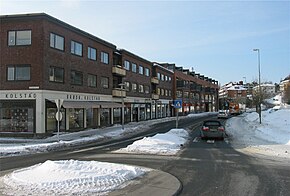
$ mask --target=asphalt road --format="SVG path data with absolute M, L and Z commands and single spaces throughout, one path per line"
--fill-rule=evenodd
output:
M 246 196 L 256 195 L 283 196 L 289 195 L 290 191 L 290 167 L 281 161 L 277 160 L 264 159 L 245 155 L 236 151 L 231 146 L 230 140 L 226 139 L 222 141 L 215 141 L 211 143 L 199 139 L 200 121 L 188 119 L 180 120 L 180 127 L 191 129 L 190 138 L 187 144 L 178 156 L 159 156 L 145 155 L 115 154 L 110 151 L 123 147 L 133 142 L 134 139 L 126 141 L 118 141 L 118 143 L 111 145 L 107 143 L 104 147 L 99 147 L 92 145 L 82 148 L 64 151 L 19 157 L 15 157 L 0 159 L 1 169 L 0 175 L 3 175 L 12 169 L 29 166 L 44 161 L 48 159 L 53 160 L 67 159 L 90 160 L 104 161 L 129 164 L 143 166 L 164 171 L 176 177 L 181 182 L 182 188 L 178 195 L 202 195 L 223 195 Z M 165 132 L 175 127 L 175 121 L 159 124 L 151 127 L 150 131 L 145 133 L 149 135 L 159 131 Z

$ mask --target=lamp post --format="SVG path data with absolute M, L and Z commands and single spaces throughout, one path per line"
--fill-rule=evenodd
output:
M 261 93 L 262 95 L 261 90 L 261 75 L 260 66 L 261 68 L 260 63 L 260 49 L 253 49 L 253 51 L 258 52 L 258 69 L 259 77 L 258 81 L 259 85 L 259 96 L 258 100 L 259 108 L 258 115 L 259 113 L 259 121 L 261 125 L 261 95 L 262 97 Z
M 124 98 L 123 93 L 125 84 L 123 83 L 119 84 L 120 87 L 121 85 L 121 93 L 122 107 L 122 113 L 121 111 L 122 115 L 121 119 L 122 123 L 122 130 L 124 130 Z

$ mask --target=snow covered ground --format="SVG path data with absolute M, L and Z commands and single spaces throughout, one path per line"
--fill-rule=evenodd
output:
M 241 116 L 233 117 L 227 121 L 226 126 L 227 133 L 229 134 L 231 139 L 230 141 L 234 148 L 240 151 L 245 153 L 249 153 L 253 155 L 260 155 L 267 156 L 270 158 L 280 158 L 287 159 L 289 162 L 290 156 L 290 110 L 289 106 L 281 106 L 279 110 L 270 109 L 266 111 L 262 111 L 262 124 L 259 123 L 259 118 L 258 113 L 254 112 L 242 114 Z
M 17 170 L 0 178 L 0 194 L 7 195 L 27 195 L 31 196 L 46 195 L 102 195 L 114 190 L 122 188 L 129 184 L 134 179 L 141 177 L 152 170 L 147 168 L 117 164 L 93 161 L 83 161 L 73 160 L 51 161 L 50 160 L 30 167 Z M 122 130 L 120 125 L 99 130 L 92 130 L 69 134 L 60 135 L 61 141 L 57 142 L 58 138 L 56 136 L 42 140 L 23 140 L 10 138 L 6 139 L 2 138 L 2 141 L 0 153 L 2 157 L 7 156 L 13 156 L 50 151 L 58 148 L 78 145 L 83 143 L 113 138 L 120 138 L 137 131 L 143 131 L 150 128 L 150 125 L 159 122 L 172 120 L 176 118 L 162 119 L 137 123 L 131 123 L 125 126 L 125 130 Z M 172 129 L 166 133 L 144 138 L 123 149 L 119 150 L 119 154 L 128 152 L 133 153 L 152 154 L 173 155 L 177 153 L 187 141 L 188 137 L 188 132 L 183 129 Z M 204 116 L 213 115 L 213 113 L 204 113 L 202 114 L 193 114 L 183 118 L 195 118 Z
M 44 193 L 47 195 L 77 195 L 81 193 L 101 195 L 113 190 L 122 188 L 130 183 L 133 179 L 141 177 L 152 170 L 146 168 L 93 161 L 64 160 L 60 161 L 48 161 L 26 168 L 17 170 L 0 178 L 0 193 L 7 195 L 41 195 L 38 193 Z M 276 111 L 272 109 L 262 112 L 262 124 L 259 124 L 259 118 L 256 112 L 248 113 L 228 119 L 226 125 L 226 130 L 230 138 L 231 145 L 238 150 L 244 153 L 249 153 L 255 156 L 258 154 L 275 158 L 280 158 L 290 160 L 290 108 L 289 107 L 281 107 Z M 125 137 L 129 134 L 150 129 L 150 125 L 159 122 L 172 120 L 176 118 L 168 118 L 136 123 L 132 123 L 125 125 L 125 130 L 121 130 L 121 126 L 116 126 L 103 129 L 97 129 L 68 134 L 61 134 L 59 143 L 56 135 L 52 137 L 40 140 L 25 140 L 9 138 L 2 138 L 0 141 L 0 158 L 6 156 L 13 156 L 50 151 L 60 148 L 74 146 L 84 143 Z M 152 137 L 146 137 L 123 149 L 118 150 L 116 153 L 159 154 L 164 155 L 175 155 L 188 140 L 188 132 L 183 129 L 173 129 L 164 134 L 158 134 Z M 202 114 L 193 114 L 183 118 L 196 118 L 202 116 L 214 115 L 211 113 L 204 113 Z

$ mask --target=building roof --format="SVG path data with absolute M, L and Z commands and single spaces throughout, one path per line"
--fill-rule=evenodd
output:
M 111 48 L 116 49 L 116 46 L 113 44 L 97 37 L 84 31 L 69 24 L 64 22 L 45 13 L 33 13 L 29 14 L 25 14 L 7 15 L 0 15 L 0 18 L 1 22 L 7 20 L 16 20 L 35 19 L 43 19 L 43 18 L 62 26 L 70 30 L 80 34 L 87 37 L 91 39 L 107 46 Z
M 248 90 L 241 85 L 233 85 L 235 86 L 232 86 L 226 90 L 229 90 L 227 91 L 236 90 L 234 91 L 239 90 Z

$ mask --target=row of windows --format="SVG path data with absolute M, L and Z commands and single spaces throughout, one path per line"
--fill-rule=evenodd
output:
M 169 81 L 169 82 L 173 79 L 169 76 L 165 75 L 158 72 L 157 75 L 158 80 L 165 81 Z
M 53 48 L 64 51 L 64 37 L 56 34 L 54 33 L 50 33 L 50 47 Z M 73 54 L 79 56 L 83 56 L 83 44 L 79 42 L 72 40 L 71 41 L 71 54 Z M 93 47 L 88 46 L 87 53 L 87 57 L 88 59 L 96 61 L 97 59 L 97 49 Z M 105 64 L 109 64 L 109 54 L 106 52 L 101 51 L 101 62 Z
M 8 34 L 8 46 L 16 46 L 31 45 L 31 30 L 19 30 L 17 31 L 9 31 Z M 58 35 L 54 33 L 50 33 L 50 47 L 59 50 L 64 51 L 64 46 L 65 40 L 63 36 Z M 79 56 L 83 56 L 83 44 L 79 42 L 71 40 L 71 54 L 73 54 Z M 88 47 L 88 56 L 87 54 L 88 59 L 97 61 L 97 49 L 92 47 Z M 101 51 L 101 62 L 107 64 L 109 64 L 109 54 L 105 52 Z
M 134 73 L 138 73 L 142 75 L 149 76 L 150 76 L 150 72 L 149 68 L 146 68 L 145 66 L 145 68 L 141 65 L 139 65 L 139 68 L 136 63 L 132 63 L 131 65 L 130 61 L 126 60 L 124 62 L 124 68 L 129 71 L 131 70 Z M 130 64 L 131 66 L 132 69 L 130 69 Z

